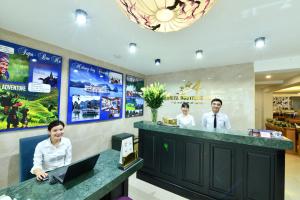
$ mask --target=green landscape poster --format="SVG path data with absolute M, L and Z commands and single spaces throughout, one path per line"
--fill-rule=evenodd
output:
M 128 75 L 126 77 L 126 91 L 125 112 L 125 116 L 126 118 L 139 116 L 143 116 L 144 104 L 144 100 L 142 97 L 142 92 L 141 88 L 144 87 L 144 81 L 143 79 Z
M 48 125 L 50 122 L 59 118 L 60 79 L 61 73 L 62 57 L 12 43 L 0 40 L 0 132 L 14 130 L 41 127 Z

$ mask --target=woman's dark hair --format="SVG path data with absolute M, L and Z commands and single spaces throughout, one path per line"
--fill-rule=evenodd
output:
M 48 131 L 51 131 L 52 128 L 56 126 L 61 125 L 64 127 L 65 127 L 65 125 L 62 121 L 58 120 L 54 120 L 56 121 L 52 121 L 48 126 Z
M 220 102 L 221 106 L 222 104 L 222 100 L 218 98 L 215 98 L 211 100 L 211 104 L 216 101 Z
M 187 102 L 183 102 L 181 106 L 181 108 L 188 108 L 189 110 L 189 104 Z

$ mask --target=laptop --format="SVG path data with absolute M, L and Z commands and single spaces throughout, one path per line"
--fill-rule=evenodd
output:
M 101 154 L 96 154 L 96 155 L 89 157 L 83 160 L 77 162 L 68 166 L 63 172 L 60 171 L 59 173 L 53 174 L 53 177 L 58 181 L 63 184 L 67 182 L 76 177 L 80 176 L 80 175 L 93 169 L 100 155 Z

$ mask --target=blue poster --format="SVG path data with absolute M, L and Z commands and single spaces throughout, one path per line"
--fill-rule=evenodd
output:
M 125 117 L 128 118 L 132 117 L 143 116 L 144 100 L 142 96 L 142 90 L 141 90 L 144 86 L 144 80 L 140 78 L 128 75 L 126 75 L 126 88 L 125 111 Z
M 47 126 L 50 122 L 59 118 L 59 107 L 60 91 L 61 77 L 62 57 L 60 56 L 33 49 L 28 47 L 0 40 L 0 124 L 0 131 L 5 131 L 41 127 Z
M 123 74 L 93 65 L 70 59 L 69 62 L 69 81 L 68 104 L 67 123 L 74 123 L 98 121 L 117 119 L 122 118 L 122 109 L 123 87 Z

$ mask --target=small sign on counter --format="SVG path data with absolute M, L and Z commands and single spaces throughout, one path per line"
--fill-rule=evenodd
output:
M 248 129 L 249 135 L 252 136 L 256 137 L 273 138 L 277 138 L 281 139 L 282 137 L 282 132 L 273 130 L 269 130 L 253 129 Z
M 269 132 L 261 131 L 260 134 L 261 137 L 270 138 L 271 138 L 271 133 Z

